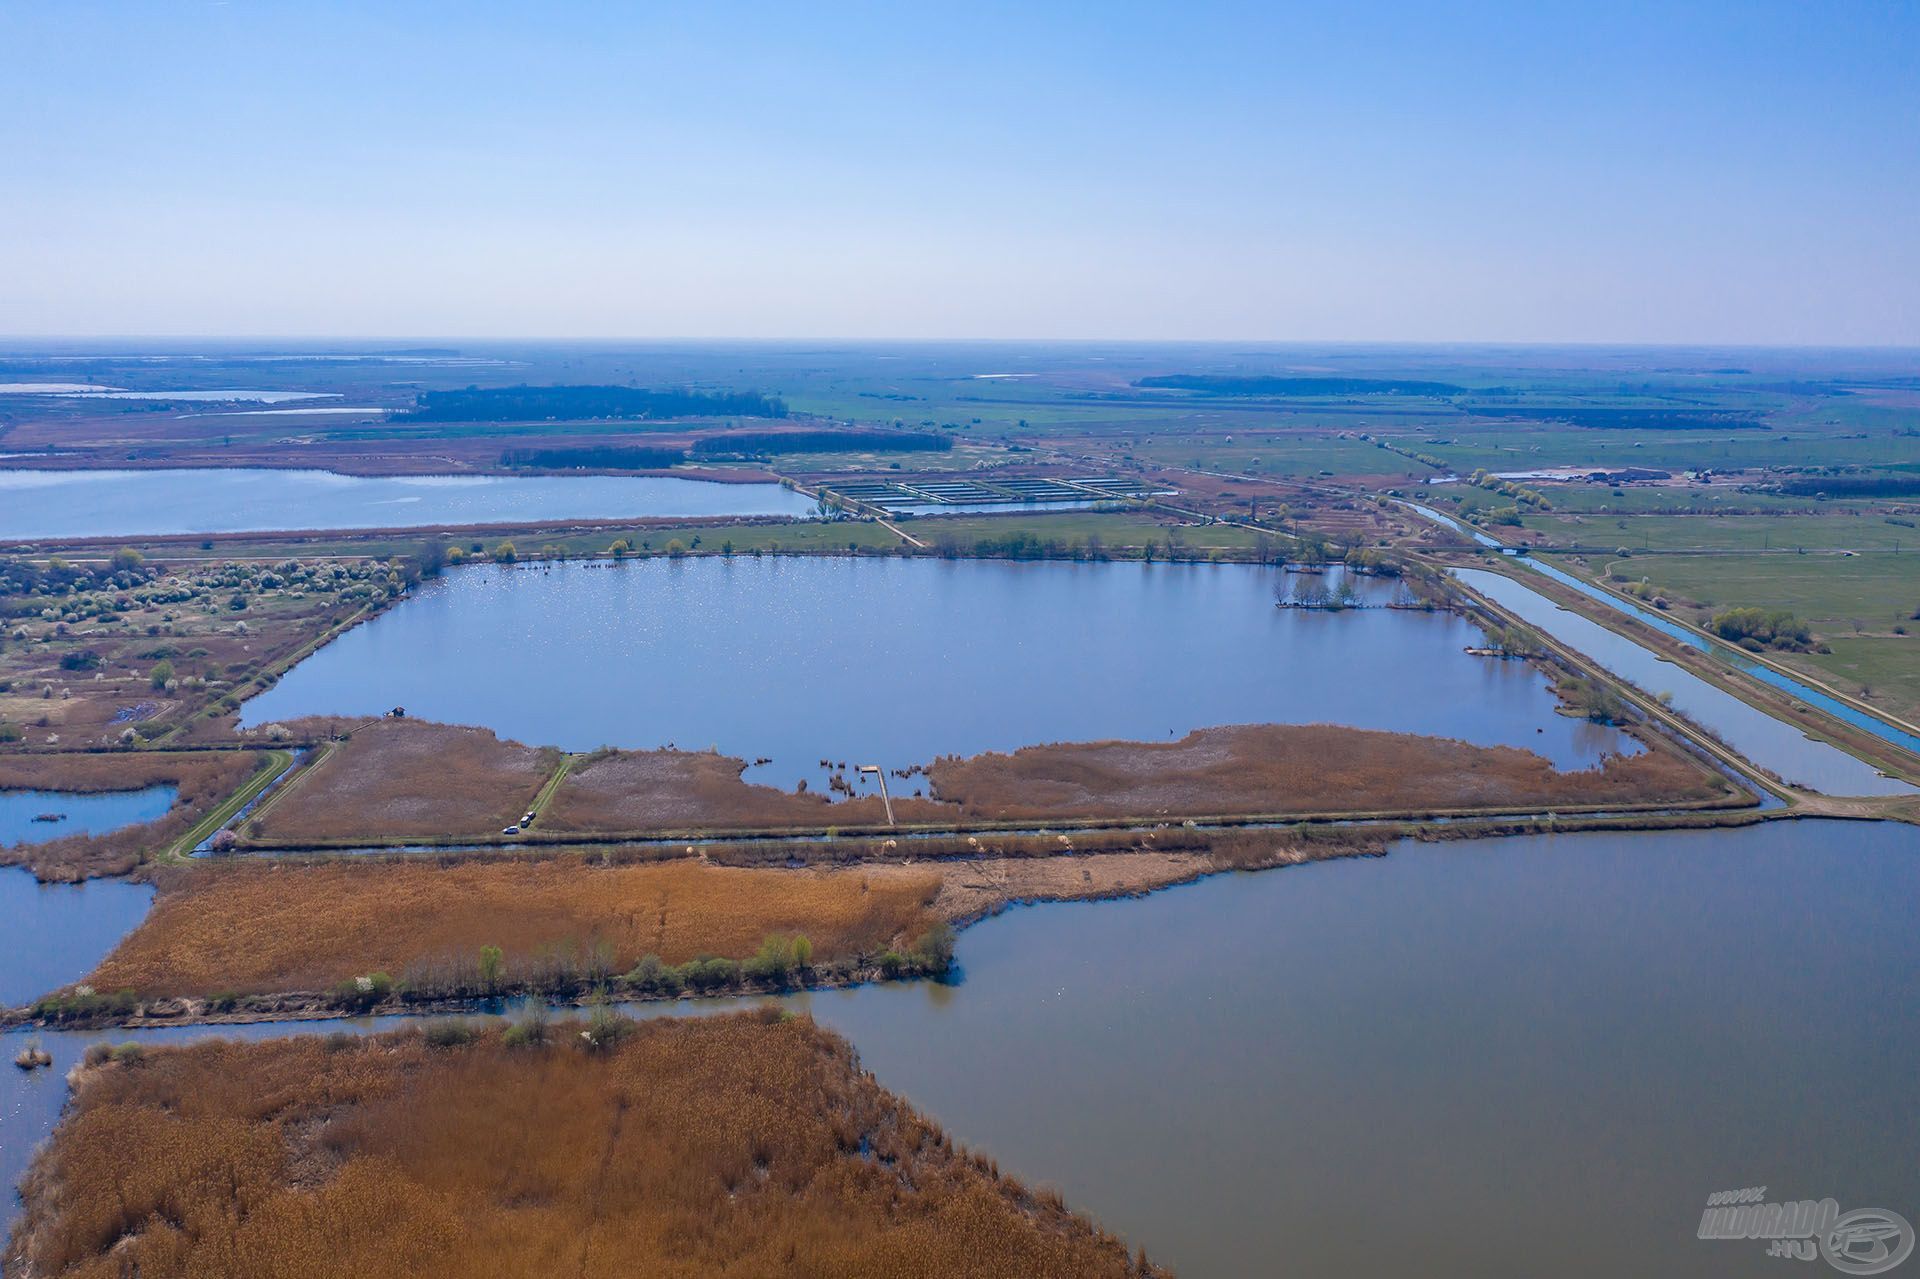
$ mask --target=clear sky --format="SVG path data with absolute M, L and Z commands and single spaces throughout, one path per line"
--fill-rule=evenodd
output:
M 1920 3 L 1284 3 L 767 4 L 90 3 L 0 0 L 0 334 L 1196 338 L 1920 344 Z

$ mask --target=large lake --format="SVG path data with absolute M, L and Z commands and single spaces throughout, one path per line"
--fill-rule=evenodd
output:
M 961 934 L 959 983 L 874 986 L 795 1000 L 852 1040 L 878 1078 L 1023 1179 L 1048 1185 L 1188 1278 L 1254 1275 L 1749 1276 L 1777 1269 L 1760 1241 L 1702 1242 L 1694 1234 L 1708 1194 L 1764 1184 L 1771 1198 L 1825 1197 L 1920 1218 L 1912 1081 L 1920 1045 L 1920 935 L 1911 924 L 1920 892 L 1920 828 L 1781 820 L 1741 831 L 1564 836 L 1396 847 L 1391 856 L 1224 877 L 1134 900 L 1018 908 Z M 220 1033 L 250 1037 L 406 1024 L 388 1021 L 41 1036 L 56 1060 L 52 1070 L 0 1075 L 0 1179 L 15 1182 L 65 1099 L 64 1073 L 94 1039 L 176 1041 Z M 684 1003 L 646 1006 L 648 1013 L 712 1010 Z M 8 1058 L 26 1035 L 0 1036 Z
M 1319 613 L 1275 607 L 1280 570 L 1241 565 L 1081 564 L 885 558 L 704 557 L 459 568 L 399 607 L 333 641 L 243 708 L 250 726 L 310 714 L 377 714 L 399 704 L 415 717 L 487 726 L 512 739 L 573 749 L 675 745 L 774 761 L 749 776 L 783 786 L 820 778 L 820 759 L 893 767 L 1041 742 L 1118 738 L 1164 741 L 1197 727 L 1250 722 L 1337 723 L 1526 747 L 1570 768 L 1634 746 L 1618 732 L 1561 716 L 1542 676 L 1528 665 L 1467 655 L 1483 634 L 1454 615 L 1382 609 Z M 1362 595 L 1379 603 L 1391 588 L 1362 581 Z
M 803 516 L 813 512 L 813 500 L 773 483 L 735 484 L 668 477 L 576 476 L 348 476 L 325 471 L 235 468 L 55 471 L 0 469 L 0 539 L 215 533 L 296 529 L 404 528 L 571 519 L 776 515 Z

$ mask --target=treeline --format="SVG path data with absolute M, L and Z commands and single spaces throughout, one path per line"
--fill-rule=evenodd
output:
M 825 452 L 946 452 L 952 449 L 952 437 L 926 432 L 862 430 L 804 430 L 787 432 L 731 432 L 699 439 L 693 446 L 693 454 L 702 457 L 725 455 L 762 455 Z
M 138 551 L 122 547 L 104 564 L 74 564 L 56 555 L 41 564 L 24 557 L 0 556 L 0 602 L 0 615 L 41 612 L 45 596 L 69 596 L 90 591 L 129 590 L 152 582 L 165 571 L 161 565 L 148 563 Z
M 601 419 L 651 419 L 701 416 L 786 417 L 788 410 L 783 401 L 754 392 L 702 392 L 687 390 L 657 390 L 614 386 L 560 385 L 429 391 L 419 394 L 414 410 L 393 415 L 391 420 L 405 422 L 450 422 Z
M 1885 474 L 1812 477 L 1795 478 L 1782 481 L 1778 487 L 1786 495 L 1814 497 L 1886 497 L 1920 493 L 1920 475 Z
M 686 460 L 686 453 L 680 449 L 610 445 L 596 446 L 512 449 L 502 453 L 501 462 L 504 466 L 519 468 L 620 470 L 634 471 L 670 468 Z
M 1445 396 L 1464 393 L 1467 388 L 1452 384 L 1430 381 L 1328 377 L 1289 377 L 1174 374 L 1145 377 L 1132 383 L 1137 388 L 1190 390 L 1225 396 L 1339 396 L 1391 394 L 1433 396 Z
M 1684 431 L 1689 430 L 1765 430 L 1765 423 L 1752 418 L 1723 412 L 1569 407 L 1504 407 L 1474 406 L 1469 410 L 1474 416 L 1556 422 L 1587 429 Z

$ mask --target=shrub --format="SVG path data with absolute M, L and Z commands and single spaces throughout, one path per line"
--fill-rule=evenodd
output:
M 498 562 L 509 563 L 515 562 L 517 558 L 517 553 L 512 541 L 501 541 L 494 549 L 492 553 L 493 559 Z
M 105 1043 L 93 1043 L 88 1046 L 83 1056 L 83 1063 L 90 1067 L 96 1067 L 104 1064 L 111 1059 L 113 1048 Z
M 137 1064 L 145 1059 L 146 1051 L 143 1044 L 129 1040 L 111 1048 L 111 1058 L 115 1063 L 127 1065 Z
M 946 922 L 940 921 L 933 925 L 914 942 L 910 949 L 910 956 L 917 967 L 926 972 L 936 974 L 945 973 L 951 966 L 955 942 L 953 930 Z
M 486 990 L 491 991 L 497 986 L 504 970 L 504 957 L 501 947 L 489 945 L 481 947 L 479 954 L 479 974 L 481 983 Z
M 545 1005 L 531 1002 L 503 1033 L 502 1043 L 509 1048 L 532 1047 L 544 1045 L 548 1040 L 549 1020 Z
M 96 993 L 90 987 L 82 986 L 74 989 L 71 993 L 50 995 L 36 1001 L 31 1010 L 36 1018 L 54 1022 L 102 1017 L 124 1017 L 132 1014 L 139 1002 L 131 989 L 125 989 L 105 994 Z
M 900 975 L 907 968 L 907 959 L 895 949 L 889 949 L 881 953 L 877 960 L 878 965 L 884 975 L 890 978 Z
M 634 1022 L 604 1005 L 594 1008 L 580 1037 L 583 1046 L 590 1051 L 604 1050 L 615 1045 L 634 1029 Z
M 207 1011 L 221 1013 L 232 1011 L 237 1005 L 239 997 L 236 992 L 226 990 L 211 994 L 207 998 Z
M 463 1046 L 475 1039 L 475 1031 L 465 1019 L 451 1018 L 434 1021 L 428 1024 L 423 1033 L 428 1045 L 438 1048 L 447 1048 Z
M 742 965 L 743 975 L 748 979 L 761 982 L 785 982 L 795 966 L 792 941 L 788 938 L 771 934 L 763 940 L 757 952 Z
M 325 1049 L 329 1052 L 337 1052 L 344 1051 L 353 1047 L 358 1043 L 358 1037 L 347 1031 L 335 1031 L 329 1033 L 323 1041 Z
M 679 970 L 663 962 L 659 956 L 651 954 L 643 957 L 627 975 L 625 979 L 628 985 L 637 990 L 652 993 L 670 994 L 677 993 L 683 988 L 684 982 Z
M 697 990 L 710 990 L 738 983 L 741 975 L 741 965 L 733 960 L 719 957 L 705 956 L 691 961 L 680 968 L 681 979 L 690 987 Z
M 393 979 L 385 972 L 376 972 L 342 982 L 335 988 L 333 994 L 336 1002 L 352 1011 L 363 1011 L 378 1004 L 390 996 L 394 989 Z
M 1745 647 L 1762 646 L 1789 649 L 1801 649 L 1809 645 L 1812 639 L 1810 629 L 1790 612 L 1745 607 L 1726 610 L 1713 617 L 1710 628 L 1716 635 Z

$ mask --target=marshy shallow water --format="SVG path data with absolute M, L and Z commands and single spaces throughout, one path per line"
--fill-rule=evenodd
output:
M 813 500 L 773 483 L 736 484 L 670 477 L 449 475 L 361 477 L 316 470 L 230 468 L 48 471 L 0 469 L 0 538 L 20 539 L 235 532 L 300 529 L 406 528 L 570 519 L 778 515 L 805 516 L 814 512 Z
M 1223 877 L 1133 900 L 1017 908 L 961 934 L 957 984 L 886 984 L 790 1000 L 850 1039 L 879 1079 L 1024 1180 L 1045 1183 L 1188 1278 L 1253 1274 L 1752 1275 L 1767 1266 L 1762 1242 L 1700 1242 L 1694 1233 L 1708 1193 L 1764 1183 L 1777 1198 L 1835 1196 L 1844 1207 L 1920 1208 L 1910 1090 L 1920 1042 L 1920 938 L 1910 925 L 1920 886 L 1920 831 L 1906 825 L 1783 821 L 1741 830 L 1562 836 L 1396 847 L 1390 856 Z M 294 1034 L 411 1024 L 394 1019 L 42 1036 L 54 1069 L 0 1076 L 0 1177 L 14 1183 L 65 1101 L 64 1075 L 90 1042 Z M 651 1015 L 740 1007 L 720 1001 L 640 1006 Z M 28 1035 L 0 1036 L 9 1059 Z
M 1524 747 L 1568 768 L 1638 749 L 1624 734 L 1561 715 L 1543 677 L 1527 664 L 1468 655 L 1483 633 L 1455 615 L 1368 608 L 1328 614 L 1274 606 L 1281 570 L 1248 566 L 740 556 L 462 568 L 308 658 L 243 709 L 248 726 L 313 714 L 364 715 L 403 705 L 410 716 L 489 727 L 506 737 L 579 751 L 602 746 L 708 748 L 771 763 L 748 776 L 783 787 L 821 780 L 819 760 L 901 766 L 1051 741 L 1169 740 L 1198 727 L 1249 722 L 1336 723 Z M 1361 579 L 1363 600 L 1384 603 L 1393 587 Z
M 42 790 L 0 790 L 0 846 L 41 843 L 73 834 L 103 834 L 135 824 L 157 820 L 167 812 L 177 796 L 177 788 L 164 784 L 128 791 L 79 793 Z

